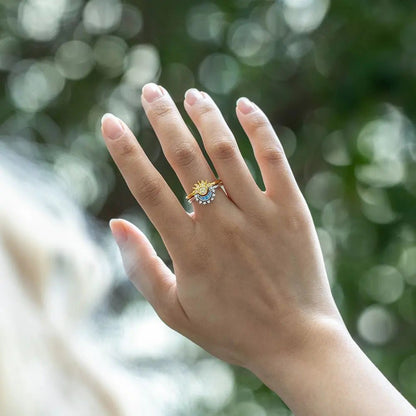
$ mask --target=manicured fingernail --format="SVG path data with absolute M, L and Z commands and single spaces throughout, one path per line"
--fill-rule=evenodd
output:
M 240 97 L 237 101 L 237 108 L 244 114 L 248 114 L 254 110 L 255 108 L 253 103 L 245 97 Z
M 116 139 L 122 136 L 124 132 L 124 126 L 120 119 L 119 119 L 109 112 L 103 115 L 101 120 L 102 130 L 105 137 L 112 139 Z
M 198 100 L 202 98 L 203 98 L 203 96 L 200 91 L 199 91 L 195 88 L 190 88 L 192 89 L 188 89 L 185 93 L 185 99 L 186 103 L 192 106 Z
M 123 244 L 127 239 L 127 234 L 125 230 L 123 225 L 119 223 L 117 227 L 115 224 L 115 221 L 116 220 L 112 219 L 109 221 L 109 225 L 112 233 L 116 241 L 119 245 Z
M 154 83 L 149 83 L 145 85 L 144 85 L 142 89 L 142 93 L 145 99 L 148 103 L 150 103 L 163 96 L 164 92 L 161 87 L 160 87 Z

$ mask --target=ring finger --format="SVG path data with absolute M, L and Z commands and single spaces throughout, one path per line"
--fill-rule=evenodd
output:
M 235 138 L 217 106 L 211 97 L 206 92 L 201 92 L 194 88 L 192 88 L 185 93 L 185 108 L 199 131 L 203 140 L 205 148 L 215 167 L 218 173 L 222 178 L 229 194 L 234 203 L 242 209 L 256 209 L 258 202 L 255 197 L 260 196 L 261 192 L 249 170 L 242 156 Z

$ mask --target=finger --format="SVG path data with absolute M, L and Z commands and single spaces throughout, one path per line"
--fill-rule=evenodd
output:
M 193 224 L 191 219 L 161 175 L 152 164 L 128 127 L 121 120 L 110 114 L 105 114 L 102 119 L 102 133 L 109 151 L 125 180 L 130 190 L 167 243 L 171 241 L 177 245 L 180 237 L 190 231 Z
M 257 202 L 254 197 L 256 193 L 260 194 L 260 190 L 250 172 L 241 154 L 236 141 L 231 131 L 215 103 L 209 95 L 194 88 L 192 88 L 185 93 L 185 108 L 200 133 L 204 143 L 205 148 L 215 167 L 219 176 L 223 181 L 225 188 L 230 197 L 238 206 L 247 208 L 251 200 L 255 206 Z
M 183 186 L 186 193 L 190 193 L 194 184 L 200 180 L 214 181 L 215 177 L 197 142 L 186 125 L 175 104 L 165 89 L 153 83 L 149 83 L 143 87 L 142 96 L 142 104 L 148 118 L 160 142 L 166 158 L 174 170 Z M 224 193 L 218 192 L 217 197 L 227 200 Z
M 172 328 L 177 329 L 184 329 L 187 325 L 189 320 L 182 306 L 179 301 L 177 294 L 176 279 L 174 275 L 155 251 L 149 240 L 139 229 L 129 222 L 121 219 L 114 219 L 110 221 L 110 227 L 119 247 L 124 267 L 127 275 L 136 287 L 150 303 L 163 321 Z
M 237 102 L 236 114 L 252 145 L 256 160 L 259 165 L 262 176 L 266 189 L 266 195 L 275 200 L 281 199 L 296 198 L 300 196 L 300 191 L 297 184 L 281 144 L 272 126 L 263 111 L 245 97 L 241 97 Z

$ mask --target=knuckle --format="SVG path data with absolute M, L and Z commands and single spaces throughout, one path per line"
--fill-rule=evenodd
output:
M 270 128 L 271 126 L 269 121 L 263 114 L 256 112 L 254 113 L 253 113 L 251 118 L 250 121 L 251 127 L 255 132 L 255 130 L 259 130 L 265 128 Z
M 288 214 L 283 217 L 284 223 L 285 228 L 290 232 L 294 233 L 301 232 L 305 231 L 309 226 L 310 220 L 303 210 L 295 208 Z
M 155 205 L 159 203 L 161 198 L 160 197 L 162 191 L 162 187 L 159 180 L 155 178 L 149 177 L 143 177 L 137 186 L 137 192 L 141 201 L 145 201 Z
M 182 143 L 176 147 L 173 152 L 172 157 L 172 162 L 176 165 L 182 167 L 186 167 L 190 166 L 192 162 L 196 159 L 197 151 L 197 147 L 189 143 Z
M 231 221 L 226 223 L 223 226 L 224 232 L 227 237 L 227 241 L 229 239 L 234 239 L 238 238 L 239 239 L 243 234 L 243 230 L 241 226 L 238 222 Z
M 136 144 L 129 140 L 125 139 L 121 141 L 120 140 L 118 151 L 120 156 L 122 157 L 126 157 L 130 156 L 135 153 L 136 148 Z
M 236 145 L 230 141 L 221 139 L 223 140 L 217 140 L 212 143 L 210 147 L 210 153 L 214 159 L 221 160 L 229 160 L 235 157 L 237 150 Z
M 215 111 L 215 107 L 214 107 L 208 102 L 203 102 L 205 103 L 201 103 L 198 109 L 197 117 L 200 119 L 206 118 L 211 116 Z
M 165 118 L 173 115 L 173 109 L 172 105 L 168 102 L 164 100 L 158 100 L 155 102 L 151 104 L 153 105 L 149 108 L 148 113 L 150 117 L 156 119 L 161 118 Z
M 285 155 L 282 149 L 281 149 L 277 146 L 275 147 L 268 147 L 263 149 L 260 157 L 263 161 L 274 164 L 279 164 L 285 161 Z
M 251 213 L 247 213 L 249 219 L 248 221 L 251 225 L 256 231 L 266 231 L 270 230 L 270 224 L 269 217 L 272 217 L 272 214 L 265 214 L 264 210 L 260 211 Z

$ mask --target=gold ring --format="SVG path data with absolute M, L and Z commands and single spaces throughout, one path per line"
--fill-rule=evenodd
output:
M 215 190 L 218 186 L 222 186 L 222 179 L 218 179 L 211 182 L 205 180 L 201 180 L 194 184 L 192 192 L 187 195 L 186 198 L 190 204 L 194 200 L 198 201 L 201 204 L 208 204 L 212 202 L 215 197 Z

